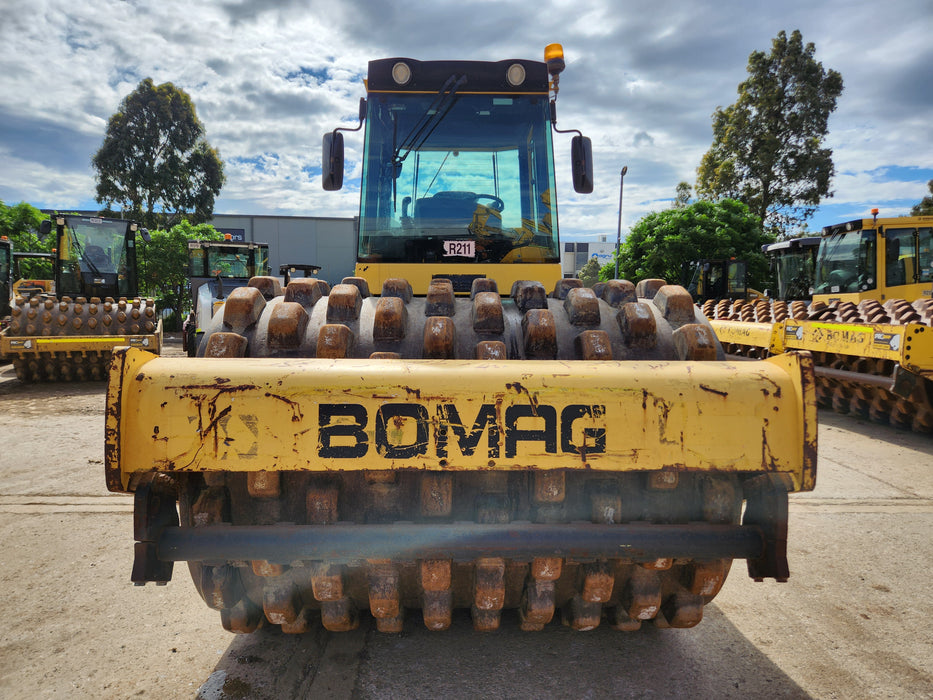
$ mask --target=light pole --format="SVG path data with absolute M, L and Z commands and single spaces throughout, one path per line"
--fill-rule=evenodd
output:
M 620 180 L 620 185 L 619 208 L 618 221 L 617 238 L 615 250 L 615 274 L 614 279 L 619 279 L 619 253 L 621 238 L 622 210 L 622 203 L 624 182 L 624 178 L 627 171 L 627 166 L 625 166 L 621 169 Z

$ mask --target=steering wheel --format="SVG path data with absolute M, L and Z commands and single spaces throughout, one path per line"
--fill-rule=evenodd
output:
M 502 212 L 504 208 L 504 203 L 502 199 L 497 196 L 490 194 L 478 194 L 474 195 L 474 200 L 478 201 L 482 199 L 487 199 L 491 200 L 491 208 L 498 212 Z

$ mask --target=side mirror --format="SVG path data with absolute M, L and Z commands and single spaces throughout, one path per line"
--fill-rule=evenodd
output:
M 594 186 L 593 175 L 592 147 L 590 138 L 579 135 L 572 138 L 571 147 L 572 169 L 573 182 L 575 191 L 579 193 L 592 193 Z
M 344 170 L 344 148 L 343 135 L 337 130 L 324 134 L 322 153 L 322 181 L 323 189 L 327 191 L 335 191 L 342 189 Z
M 39 238 L 43 239 L 51 233 L 51 222 L 49 219 L 45 219 L 40 223 L 39 232 Z

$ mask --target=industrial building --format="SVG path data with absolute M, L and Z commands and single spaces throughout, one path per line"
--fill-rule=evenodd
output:
M 210 222 L 218 231 L 231 234 L 232 240 L 269 243 L 270 264 L 274 275 L 278 273 L 281 264 L 314 264 L 322 268 L 318 276 L 332 284 L 338 283 L 345 277 L 353 275 L 356 256 L 356 218 L 350 218 L 231 214 L 215 214 Z
M 612 256 L 616 244 L 607 240 L 608 236 L 602 234 L 597 242 L 564 241 L 561 259 L 562 274 L 565 278 L 576 277 L 578 272 L 592 257 L 596 257 L 600 267 L 614 260 Z

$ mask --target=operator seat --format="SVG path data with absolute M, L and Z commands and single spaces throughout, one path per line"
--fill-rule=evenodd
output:
M 475 193 L 463 191 L 441 191 L 432 196 L 416 199 L 414 211 L 415 227 L 447 227 L 468 226 L 472 221 L 477 204 Z
M 85 250 L 85 256 L 90 262 L 96 266 L 99 265 L 108 265 L 110 261 L 108 256 L 102 247 L 95 245 L 88 245 Z

